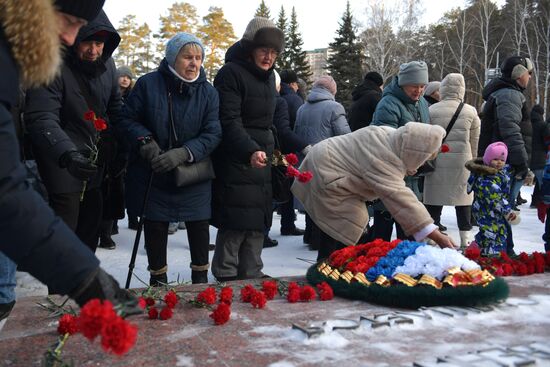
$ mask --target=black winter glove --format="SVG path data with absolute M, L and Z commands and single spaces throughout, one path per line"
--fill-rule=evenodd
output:
M 524 180 L 526 177 L 529 170 L 527 166 L 528 165 L 521 164 L 523 165 L 513 165 L 512 167 L 514 171 L 513 173 L 515 178 L 518 180 Z
M 147 162 L 151 163 L 153 159 L 157 158 L 158 157 L 161 150 L 155 140 L 149 138 L 148 142 L 141 146 L 139 152 L 142 158 L 146 160 Z
M 126 290 L 120 288 L 116 280 L 110 275 L 105 272 L 102 268 L 98 268 L 97 271 L 90 275 L 77 289 L 73 290 L 69 296 L 75 300 L 81 307 L 86 304 L 89 300 L 96 298 L 103 300 L 109 300 L 115 306 L 121 305 L 122 307 L 123 316 L 126 315 L 138 314 L 142 312 L 138 305 L 138 299 Z
M 156 158 L 151 161 L 152 168 L 155 173 L 165 173 L 170 171 L 174 169 L 175 167 L 188 161 L 190 156 L 188 149 L 184 147 L 182 148 L 178 148 L 172 149 L 167 152 L 160 155 Z
M 92 177 L 96 174 L 97 170 L 97 166 L 91 162 L 88 158 L 85 157 L 80 153 L 76 151 L 69 151 L 60 156 L 59 163 L 61 168 L 67 168 L 70 174 L 80 180 L 86 180 Z

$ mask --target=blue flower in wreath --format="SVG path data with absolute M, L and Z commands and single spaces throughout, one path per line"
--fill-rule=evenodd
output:
M 415 253 L 418 248 L 427 244 L 410 241 L 402 241 L 384 257 L 377 262 L 375 266 L 371 267 L 365 274 L 369 281 L 375 281 L 381 274 L 390 279 L 394 271 L 398 266 L 402 266 L 407 258 Z

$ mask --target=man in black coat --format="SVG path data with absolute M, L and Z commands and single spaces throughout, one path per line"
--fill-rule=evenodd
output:
M 122 105 L 120 91 L 116 79 L 116 68 L 111 55 L 120 42 L 120 37 L 103 11 L 99 16 L 80 30 L 74 46 L 70 48 L 66 56 L 59 76 L 48 86 L 28 91 L 25 112 L 25 120 L 32 142 L 40 173 L 48 192 L 50 205 L 54 210 L 93 252 L 97 248 L 99 226 L 102 218 L 102 198 L 101 185 L 110 153 L 105 132 L 100 133 L 100 127 L 89 117 L 91 112 L 106 122 L 108 130 L 115 126 L 119 119 Z
M 295 71 L 287 69 L 280 72 L 281 83 L 280 88 L 280 96 L 286 100 L 288 107 L 290 127 L 293 131 L 295 125 L 297 110 L 304 104 L 304 100 L 300 96 L 298 93 L 299 86 L 298 83 L 298 77 Z
M 354 131 L 367 126 L 371 123 L 376 107 L 382 96 L 382 92 L 383 78 L 379 73 L 372 71 L 366 74 L 362 83 L 355 87 L 352 93 L 353 102 L 351 106 L 348 120 L 351 130 Z
M 532 107 L 530 116 L 531 120 L 533 135 L 530 168 L 535 175 L 536 181 L 531 203 L 531 207 L 536 207 L 541 199 L 540 194 L 540 190 L 542 183 L 542 178 L 544 167 L 546 163 L 547 143 L 544 139 L 547 139 L 550 131 L 548 123 L 544 121 L 544 109 L 541 105 L 537 104 Z
M 493 80 L 484 87 L 482 94 L 483 98 L 486 102 L 484 106 L 478 150 L 478 156 L 482 156 L 489 144 L 500 140 L 505 143 L 509 152 L 507 162 L 512 168 L 510 187 L 511 187 L 510 203 L 514 203 L 524 180 L 528 176 L 531 149 L 532 129 L 529 119 L 529 113 L 526 103 L 526 99 L 523 93 L 529 82 L 533 71 L 533 65 L 529 58 L 518 56 L 513 56 L 506 58 L 501 67 L 502 76 Z M 512 254 L 514 246 L 511 227 L 507 225 L 508 234 L 507 241 L 507 251 Z
M 93 254 L 53 212 L 39 195 L 26 182 L 26 171 L 20 160 L 19 147 L 15 132 L 13 117 L 9 110 L 16 104 L 21 83 L 24 87 L 35 86 L 48 82 L 54 77 L 59 65 L 60 41 L 69 46 L 73 43 L 79 28 L 97 15 L 103 4 L 104 0 L 77 0 L 55 1 L 56 9 L 49 0 L 30 0 L 22 2 L 17 0 L 5 0 L 2 4 L 2 15 L 0 19 L 0 112 L 0 239 L 0 252 L 15 262 L 21 271 L 27 271 L 50 288 L 54 293 L 69 294 L 81 305 L 93 298 L 109 299 L 116 303 L 130 299 L 126 293 L 120 290 L 117 283 L 99 267 L 99 261 Z M 4 318 L 11 310 L 12 305 L 0 305 L 0 319 Z M 21 26 L 11 28 L 8 24 Z

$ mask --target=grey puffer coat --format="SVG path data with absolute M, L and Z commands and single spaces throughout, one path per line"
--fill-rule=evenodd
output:
M 320 87 L 314 87 L 311 91 L 305 104 L 301 106 L 298 110 L 294 129 L 297 135 L 306 140 L 308 144 L 312 145 L 331 137 L 342 135 L 352 132 L 346 119 L 344 107 L 339 103 L 335 101 L 334 97 L 327 89 Z
M 444 143 L 451 149 L 446 153 L 441 153 L 436 157 L 436 170 L 425 177 L 424 188 L 424 204 L 433 205 L 444 205 L 461 206 L 472 205 L 473 195 L 467 193 L 467 184 L 469 173 L 464 164 L 476 156 L 480 130 L 480 121 L 476 110 L 473 106 L 465 104 Z M 446 129 L 459 105 L 463 100 L 465 92 L 465 83 L 462 74 L 453 73 L 446 76 L 440 86 L 441 102 L 434 104 L 429 108 L 431 124 L 440 126 Z

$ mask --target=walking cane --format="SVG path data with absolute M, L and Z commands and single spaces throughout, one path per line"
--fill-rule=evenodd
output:
M 135 266 L 135 261 L 137 254 L 137 252 L 139 245 L 141 234 L 143 228 L 145 216 L 145 211 L 154 175 L 153 169 L 151 171 L 146 189 L 141 210 L 141 215 L 139 218 L 138 226 L 133 248 L 130 262 L 129 269 L 126 281 L 125 289 L 129 289 L 132 274 Z

